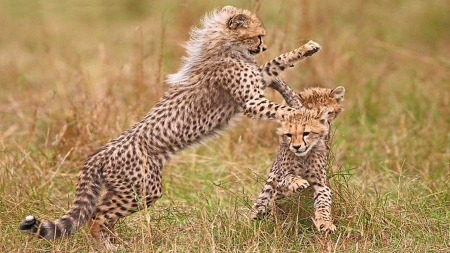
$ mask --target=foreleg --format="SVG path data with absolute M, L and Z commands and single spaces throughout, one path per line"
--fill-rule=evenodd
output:
M 309 42 L 302 46 L 289 52 L 283 54 L 266 63 L 260 67 L 263 75 L 263 79 L 269 86 L 273 79 L 279 75 L 279 73 L 290 67 L 293 67 L 297 62 L 315 54 L 316 53 L 321 50 L 321 46 L 317 43 L 313 41 L 309 41 Z
M 310 40 L 308 43 L 294 50 L 287 53 L 283 54 L 268 62 L 261 66 L 260 68 L 262 72 L 264 82 L 267 86 L 272 88 L 278 91 L 283 97 L 286 101 L 288 105 L 295 108 L 299 108 L 302 106 L 300 100 L 297 95 L 290 86 L 278 78 L 279 73 L 290 67 L 292 67 L 299 61 L 307 57 L 311 56 L 321 50 L 321 46 L 317 43 Z
M 337 227 L 333 223 L 331 215 L 332 192 L 330 188 L 324 184 L 316 183 L 318 184 L 313 184 L 314 192 L 314 206 L 315 212 L 314 223 L 318 230 L 322 232 L 330 233 L 334 233 Z
M 286 83 L 277 77 L 275 77 L 272 81 L 269 86 L 270 87 L 279 92 L 281 96 L 285 99 L 286 103 L 291 107 L 296 108 L 301 108 L 302 104 L 300 98 L 290 86 Z
M 258 197 L 257 201 L 254 203 L 253 208 L 250 215 L 250 218 L 256 220 L 260 219 L 268 215 L 270 212 L 273 206 L 275 201 L 274 197 L 277 193 L 276 187 L 277 181 L 277 175 L 274 173 L 270 173 L 267 180 L 266 181 L 261 192 Z

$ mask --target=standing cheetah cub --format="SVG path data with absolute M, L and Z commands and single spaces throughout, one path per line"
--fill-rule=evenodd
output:
M 277 155 L 265 184 L 255 204 L 251 215 L 252 219 L 259 219 L 269 213 L 275 200 L 283 198 L 293 193 L 301 191 L 311 185 L 314 189 L 314 203 L 315 213 L 314 222 L 319 231 L 333 233 L 336 229 L 331 216 L 331 200 L 332 194 L 330 189 L 327 185 L 326 168 L 328 160 L 331 123 L 342 110 L 341 104 L 346 89 L 340 86 L 333 90 L 322 88 L 315 88 L 309 89 L 299 94 L 300 101 L 305 108 L 282 120 L 278 133 L 281 137 L 281 143 Z
M 184 63 L 178 72 L 169 76 L 167 81 L 171 85 L 160 100 L 141 121 L 137 123 L 118 137 L 88 156 L 80 174 L 72 207 L 60 218 L 53 221 L 42 222 L 30 215 L 18 227 L 41 238 L 54 239 L 71 235 L 81 226 L 88 222 L 91 234 L 101 248 L 114 249 L 110 241 L 116 237 L 114 226 L 119 219 L 127 216 L 152 204 L 162 196 L 162 165 L 175 153 L 215 135 L 221 130 L 225 129 L 234 118 L 242 113 L 252 118 L 273 120 L 289 116 L 295 110 L 290 107 L 276 104 L 266 99 L 263 91 L 272 81 L 277 72 L 317 52 L 320 48 L 317 43 L 311 42 L 264 65 L 264 69 L 257 66 L 254 56 L 266 49 L 263 39 L 266 32 L 260 20 L 254 13 L 227 5 L 221 10 L 216 10 L 203 18 L 201 28 L 191 30 L 191 37 L 187 44 L 187 55 L 184 59 Z M 270 67 L 271 63 L 277 66 Z

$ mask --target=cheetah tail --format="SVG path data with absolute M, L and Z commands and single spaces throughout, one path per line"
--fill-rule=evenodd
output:
M 90 164 L 86 164 L 79 178 L 74 202 L 70 210 L 60 218 L 54 221 L 42 222 L 38 220 L 32 215 L 27 216 L 22 222 L 19 227 L 19 229 L 28 233 L 36 235 L 37 237 L 52 240 L 63 237 L 66 237 L 74 233 L 81 226 L 85 224 L 92 214 L 99 195 L 102 183 L 102 179 L 101 166 L 87 166 Z

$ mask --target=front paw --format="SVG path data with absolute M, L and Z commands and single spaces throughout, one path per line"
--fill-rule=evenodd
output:
M 320 232 L 324 232 L 326 234 L 332 234 L 336 231 L 336 227 L 331 220 L 317 219 L 313 219 L 313 221 L 316 227 Z
M 294 192 L 299 192 L 307 188 L 310 184 L 304 179 L 300 177 L 296 177 L 289 185 L 288 187 L 289 191 Z
M 322 49 L 322 47 L 317 43 L 313 41 L 310 41 L 304 45 L 303 48 L 303 56 L 306 57 L 312 56 L 314 54 Z

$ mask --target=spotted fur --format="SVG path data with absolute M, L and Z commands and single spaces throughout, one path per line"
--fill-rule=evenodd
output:
M 298 98 L 297 94 L 292 90 L 290 86 L 278 78 L 279 73 L 287 69 L 292 67 L 299 61 L 311 56 L 321 50 L 321 46 L 317 43 L 313 41 L 309 41 L 309 42 L 302 46 L 292 51 L 283 54 L 266 63 L 260 67 L 264 81 L 269 87 L 274 89 L 278 91 L 283 97 L 286 101 L 288 105 L 295 108 L 299 108 L 302 106 L 301 102 Z
M 216 134 L 227 127 L 234 118 L 242 113 L 252 118 L 273 120 L 293 114 L 293 109 L 287 106 L 275 104 L 265 98 L 264 91 L 272 73 L 262 71 L 256 64 L 254 55 L 266 49 L 263 39 L 266 32 L 259 18 L 252 12 L 228 6 L 204 16 L 200 28 L 193 29 L 187 45 L 187 53 L 182 66 L 178 72 L 168 76 L 167 82 L 171 85 L 160 100 L 141 121 L 90 155 L 85 162 L 78 180 L 75 197 L 72 207 L 60 218 L 54 221 L 42 222 L 30 215 L 21 223 L 20 228 L 41 238 L 54 239 L 71 235 L 81 226 L 88 223 L 92 235 L 102 248 L 112 249 L 111 239 L 117 236 L 113 229 L 117 220 L 151 205 L 162 196 L 161 172 L 164 164 L 175 153 Z M 295 62 L 318 51 L 321 47 L 315 44 L 304 47 L 292 54 Z
M 254 209 L 251 214 L 252 219 L 259 219 L 269 213 L 275 201 L 300 191 L 311 185 L 314 189 L 314 204 L 315 212 L 314 223 L 319 230 L 329 233 L 335 232 L 336 228 L 332 221 L 331 212 L 332 191 L 327 185 L 326 167 L 328 162 L 331 123 L 342 110 L 341 102 L 344 96 L 345 89 L 341 86 L 333 90 L 324 88 L 315 88 L 304 90 L 296 99 L 305 107 L 292 116 L 282 120 L 281 125 L 278 131 L 281 141 L 277 155 L 263 189 L 254 205 Z

